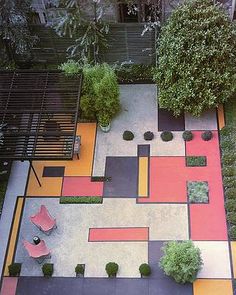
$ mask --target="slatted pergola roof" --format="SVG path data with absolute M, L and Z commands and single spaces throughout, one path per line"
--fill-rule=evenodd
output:
M 59 71 L 24 71 L 0 71 L 0 125 L 3 124 L 3 145 L 0 145 L 0 159 L 25 160 L 51 160 L 55 159 L 60 160 L 73 158 L 73 149 L 76 133 L 79 105 L 79 101 L 81 85 L 81 76 L 74 78 L 69 78 Z

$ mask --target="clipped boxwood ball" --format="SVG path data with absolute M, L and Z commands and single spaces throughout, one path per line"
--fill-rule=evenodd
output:
M 129 141 L 133 140 L 134 136 L 134 135 L 131 131 L 125 130 L 127 131 L 124 131 L 123 135 L 123 139 L 127 141 Z
M 182 136 L 185 141 L 191 141 L 193 138 L 193 133 L 190 131 L 186 131 L 188 130 L 184 131 Z
M 163 131 L 161 134 L 161 138 L 162 140 L 168 142 L 166 141 L 171 141 L 173 139 L 173 135 L 171 131 Z
M 201 136 L 204 141 L 208 141 L 212 139 L 213 135 L 211 131 L 209 129 L 208 131 L 204 131 L 201 135 Z
M 152 140 L 154 137 L 154 136 L 153 132 L 149 131 L 148 131 L 144 133 L 144 139 L 148 141 Z
M 145 263 L 144 263 L 140 265 L 139 270 L 141 275 L 144 276 L 149 276 L 151 273 L 151 269 L 149 265 Z
M 115 277 L 118 271 L 119 266 L 118 265 L 117 263 L 113 262 L 109 262 L 108 264 L 107 262 L 105 269 L 109 277 Z

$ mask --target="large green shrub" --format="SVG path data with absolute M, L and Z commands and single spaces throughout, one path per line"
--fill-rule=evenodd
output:
M 120 109 L 119 92 L 119 88 L 116 76 L 112 68 L 106 64 L 99 64 L 92 67 L 90 66 L 85 66 L 83 70 L 83 74 L 84 76 L 83 80 L 82 93 L 80 104 L 82 110 L 83 116 L 89 119 L 97 119 L 105 114 L 111 118 L 111 119 L 118 113 Z
M 198 272 L 201 268 L 203 263 L 202 262 L 201 253 L 199 248 L 195 247 L 192 241 L 186 241 L 180 242 L 173 241 L 166 243 L 162 250 L 163 250 L 164 254 L 160 261 L 160 267 L 164 270 L 165 274 L 171 277 L 178 283 L 182 283 L 182 284 L 195 281 Z
M 166 25 L 162 27 L 159 42 L 159 66 L 156 70 L 154 77 L 159 87 L 159 103 L 162 108 L 166 108 L 173 111 L 175 115 L 179 115 L 185 111 L 190 113 L 195 116 L 199 116 L 205 109 L 213 108 L 226 101 L 236 91 L 236 25 L 229 18 L 223 10 L 211 0 L 190 0 L 179 6 L 173 13 Z

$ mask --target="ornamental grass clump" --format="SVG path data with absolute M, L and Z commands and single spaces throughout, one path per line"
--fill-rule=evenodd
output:
M 188 283 L 192 283 L 196 280 L 198 272 L 201 270 L 203 263 L 202 261 L 200 249 L 194 245 L 192 241 L 184 241 L 180 242 L 174 241 L 166 243 L 162 249 L 164 254 L 160 260 L 159 265 L 166 275 L 171 277 L 178 283 L 183 284 Z

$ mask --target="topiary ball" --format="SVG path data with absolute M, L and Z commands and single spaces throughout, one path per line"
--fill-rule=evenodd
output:
M 153 139 L 154 137 L 154 136 L 153 132 L 149 131 L 148 131 L 144 133 L 144 139 L 147 141 L 149 141 Z
M 166 141 L 171 141 L 173 139 L 173 135 L 171 131 L 163 131 L 161 134 L 161 138 L 162 140 L 168 142 Z
M 106 268 L 105 269 L 109 277 L 115 277 L 118 271 L 118 267 L 119 268 L 117 263 L 113 262 L 110 262 L 106 264 Z
M 140 265 L 139 270 L 141 275 L 144 276 L 149 276 L 151 273 L 151 269 L 149 265 L 145 263 L 144 263 Z
M 185 141 L 191 141 L 193 138 L 193 133 L 191 131 L 187 131 L 187 130 L 183 132 L 182 136 Z
M 127 131 L 124 131 L 123 135 L 123 139 L 127 141 L 129 141 L 133 140 L 134 136 L 134 135 L 131 131 L 125 130 Z
M 201 135 L 201 137 L 204 141 L 208 141 L 212 139 L 213 135 L 211 131 L 209 129 L 208 131 L 204 131 Z

